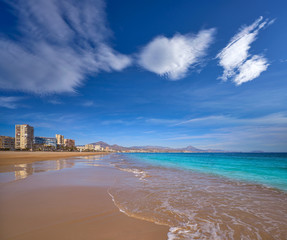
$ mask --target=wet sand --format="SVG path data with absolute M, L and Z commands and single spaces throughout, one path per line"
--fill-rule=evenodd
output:
M 55 159 L 60 159 L 72 157 L 83 156 L 101 155 L 108 154 L 107 152 L 26 152 L 14 151 L 16 152 L 10 151 L 0 151 L 0 166 L 14 164 L 21 164 L 30 163 L 38 161 L 50 160 Z
M 134 239 L 143 240 L 154 240 L 167 239 L 168 227 L 159 225 L 149 222 L 132 218 L 120 212 L 118 208 L 114 205 L 111 198 L 108 193 L 109 187 L 119 180 L 124 180 L 127 174 L 106 166 L 98 167 L 83 167 L 82 166 L 57 171 L 41 172 L 35 173 L 24 179 L 12 181 L 3 181 L 0 185 L 0 239 L 59 239 L 63 240 L 80 239 L 105 239 L 130 240 Z M 6 173 L 2 173 L 2 176 L 6 174 L 12 174 L 11 170 Z M 32 163 L 41 165 L 46 162 Z M 13 164 L 10 169 L 14 169 Z

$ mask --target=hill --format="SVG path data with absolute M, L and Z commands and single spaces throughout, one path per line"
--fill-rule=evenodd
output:
M 115 144 L 111 145 L 102 141 L 98 141 L 98 142 L 91 143 L 89 144 L 95 145 L 99 145 L 104 148 L 108 147 L 110 149 L 117 151 L 133 151 L 152 152 L 225 152 L 221 150 L 214 150 L 210 149 L 206 150 L 201 149 L 191 146 L 191 145 L 184 148 L 174 148 L 158 146 L 139 146 L 125 147 Z

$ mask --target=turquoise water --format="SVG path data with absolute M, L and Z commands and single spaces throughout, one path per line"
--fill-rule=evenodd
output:
M 268 239 L 286 239 L 287 233 L 287 153 L 278 154 L 272 153 L 133 153 L 131 154 L 122 154 L 110 155 L 106 161 L 119 170 L 129 172 L 134 178 L 125 178 L 123 182 L 118 181 L 110 190 L 115 203 L 121 211 L 131 216 L 161 224 L 171 226 L 168 235 L 168 240 L 213 239 L 235 239 L 257 240 Z
M 172 168 L 182 169 L 221 176 L 228 178 L 259 184 L 280 189 L 281 190 L 287 191 L 287 153 L 135 153 L 131 154 L 128 154 L 131 159 L 139 165 L 148 165 Z

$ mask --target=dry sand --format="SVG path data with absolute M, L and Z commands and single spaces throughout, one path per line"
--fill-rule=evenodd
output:
M 60 171 L 51 171 L 43 173 L 32 174 L 28 178 L 11 182 L 5 181 L 0 184 L 0 239 L 30 240 L 39 239 L 43 240 L 48 239 L 74 240 L 91 239 L 102 240 L 106 239 L 127 240 L 154 240 L 167 239 L 168 227 L 132 218 L 127 216 L 118 209 L 113 203 L 111 198 L 108 194 L 108 188 L 120 178 L 124 179 L 126 173 L 107 167 L 91 167 L 89 168 L 78 168 L 64 169 Z M 11 164 L 11 168 L 6 174 L 13 174 L 10 170 L 14 168 Z M 8 165 L 0 167 L 7 169 Z M 42 157 L 47 153 L 41 153 Z M 5 178 L 5 173 L 1 173 Z M 29 153 L 25 153 L 26 157 Z

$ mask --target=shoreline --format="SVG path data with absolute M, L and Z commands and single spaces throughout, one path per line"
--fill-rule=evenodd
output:
M 50 163 L 47 161 L 40 162 L 43 158 L 38 159 L 34 153 L 34 159 L 30 160 L 39 171 L 24 179 L 10 181 L 7 174 L 14 175 L 13 170 L 15 169 L 13 164 L 5 165 L 0 165 L 0 170 L 4 170 L 0 175 L 5 181 L 0 184 L 0 239 L 10 239 L 10 238 L 22 240 L 29 239 L 86 239 L 147 240 L 159 240 L 168 238 L 169 227 L 138 219 L 128 216 L 119 209 L 114 203 L 108 191 L 118 180 L 125 180 L 127 173 L 115 169 L 107 166 L 85 167 L 75 167 L 54 171 L 49 171 Z M 27 154 L 25 157 L 17 159 L 17 163 L 22 160 L 26 161 Z M 70 156 L 64 156 L 60 158 L 69 158 L 68 161 L 74 160 Z M 91 159 L 84 159 L 84 163 L 87 161 L 94 161 Z M 100 155 L 92 153 L 88 155 Z M 63 159 L 61 161 L 67 161 Z
M 274 237 L 281 240 L 286 234 L 286 201 L 287 195 L 282 191 L 249 182 L 239 181 L 215 175 L 162 167 L 143 162 L 139 159 L 121 155 L 103 155 L 99 153 L 94 156 L 72 157 L 58 160 L 34 162 L 26 164 L 11 165 L 0 165 L 0 228 L 0 239 L 89 239 L 146 240 L 208 238 L 240 238 L 243 234 L 248 238 L 253 239 L 260 235 L 264 240 Z M 46 156 L 52 155 L 44 152 Z
M 171 155 L 165 157 L 167 164 L 156 162 L 161 158 L 150 158 L 144 156 L 137 156 L 119 157 L 117 162 L 113 156 L 113 163 L 116 168 L 124 171 L 133 173 L 139 181 L 118 183 L 122 188 L 110 191 L 116 200 L 116 205 L 130 216 L 134 216 L 143 219 L 150 219 L 161 224 L 166 224 L 170 226 L 169 235 L 170 239 L 236 239 L 244 238 L 253 239 L 261 238 L 266 239 L 283 239 L 286 234 L 286 219 L 287 207 L 286 202 L 287 196 L 285 192 L 277 188 L 272 188 L 250 181 L 243 181 L 205 172 L 199 172 L 182 168 L 175 164 L 186 159 L 182 158 L 170 161 Z M 206 156 L 200 159 L 198 158 L 190 159 L 193 163 L 208 162 Z M 238 156 L 229 160 L 238 163 Z M 213 169 L 216 165 L 215 161 L 211 161 Z
M 0 166 L 6 166 L 16 164 L 25 164 L 39 161 L 52 160 L 57 160 L 67 158 L 75 157 L 79 157 L 99 155 L 106 155 L 111 153 L 105 152 L 33 152 L 11 151 L 0 151 Z

